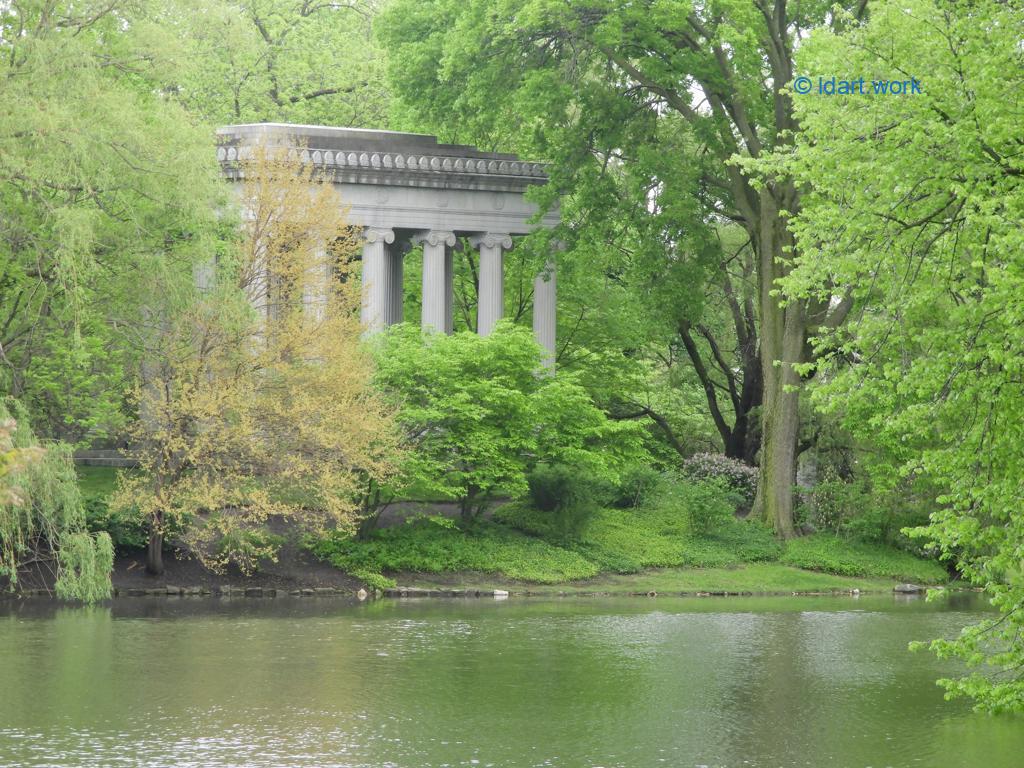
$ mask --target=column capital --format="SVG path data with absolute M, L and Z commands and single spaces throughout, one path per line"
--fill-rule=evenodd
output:
M 489 248 L 500 247 L 505 250 L 509 250 L 513 247 L 513 242 L 509 233 L 495 233 L 488 232 L 470 235 L 469 241 L 472 247 L 477 248 L 482 245 Z
M 556 264 L 553 258 L 549 257 L 542 268 L 535 276 L 535 281 L 539 280 L 544 283 L 547 283 L 555 279 Z
M 412 238 L 412 242 L 419 244 L 428 244 L 432 246 L 443 244 L 450 247 L 455 245 L 457 240 L 455 233 L 451 231 L 439 230 L 423 230 L 413 233 Z
M 382 242 L 388 244 L 394 243 L 395 237 L 395 233 L 393 229 L 376 227 L 365 227 L 363 233 L 364 240 L 368 243 L 373 243 Z

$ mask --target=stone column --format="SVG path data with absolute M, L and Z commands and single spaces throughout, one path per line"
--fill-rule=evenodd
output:
M 320 250 L 314 263 L 307 269 L 302 288 L 303 296 L 303 311 L 318 322 L 325 318 L 328 299 L 330 272 L 325 251 Z
M 547 352 L 544 361 L 545 366 L 553 369 L 556 347 L 556 281 L 554 260 L 549 260 L 546 265 L 545 270 L 538 275 L 534 281 L 533 312 L 533 329 L 536 340 Z
M 271 305 L 270 276 L 265 259 L 263 258 L 251 265 L 250 279 L 246 287 L 246 292 L 251 305 L 259 317 L 265 321 L 270 315 Z
M 478 321 L 478 333 L 483 336 L 489 335 L 497 323 L 504 315 L 504 296 L 503 259 L 504 251 L 511 249 L 512 241 L 510 234 L 487 233 L 469 238 L 471 245 L 479 249 Z
M 452 249 L 457 239 L 453 231 L 431 230 L 414 233 L 413 243 L 423 243 L 423 281 L 421 325 L 423 329 L 450 333 L 452 329 Z
M 362 282 L 363 298 L 361 321 L 367 331 L 376 331 L 385 328 L 391 314 L 391 304 L 394 294 L 392 284 L 394 277 L 393 263 L 387 246 L 394 242 L 395 236 L 393 229 L 368 227 L 364 231 L 364 242 L 362 256 Z

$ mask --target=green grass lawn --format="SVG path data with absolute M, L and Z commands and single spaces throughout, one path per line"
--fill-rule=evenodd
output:
M 808 570 L 822 571 L 847 576 L 872 576 L 897 580 L 936 583 L 945 580 L 945 571 L 938 563 L 914 557 L 908 553 L 884 546 L 844 540 L 824 533 L 798 539 L 788 542 L 780 560 L 782 564 Z
M 724 520 L 710 535 L 696 536 L 689 531 L 684 517 L 670 510 L 600 509 L 581 534 L 569 539 L 553 536 L 536 512 L 513 504 L 495 514 L 495 522 L 480 522 L 467 532 L 446 521 L 423 520 L 375 532 L 367 541 L 356 541 L 337 533 L 311 545 L 318 555 L 376 587 L 394 583 L 388 574 L 402 574 L 403 586 L 451 585 L 453 574 L 459 574 L 464 586 L 490 587 L 514 583 L 558 587 L 554 591 L 664 592 L 719 591 L 774 592 L 889 589 L 898 580 L 934 584 L 946 582 L 946 573 L 938 563 L 889 547 L 845 540 L 822 533 L 782 544 L 756 521 Z
M 893 579 L 870 577 L 851 577 L 804 570 L 775 563 L 752 563 L 729 569 L 657 569 L 634 575 L 609 574 L 594 580 L 591 588 L 612 592 L 655 592 L 659 593 L 715 591 L 770 593 L 850 591 L 856 589 L 863 591 L 892 590 Z
M 118 469 L 111 467 L 75 465 L 78 478 L 80 490 L 83 496 L 92 495 L 108 495 L 116 489 L 117 482 L 116 478 Z

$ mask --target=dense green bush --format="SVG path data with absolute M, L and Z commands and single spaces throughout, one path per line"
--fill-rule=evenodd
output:
M 93 533 L 105 532 L 109 534 L 114 547 L 119 550 L 139 549 L 147 545 L 148 533 L 144 520 L 138 515 L 123 511 L 114 512 L 110 509 L 107 493 L 83 493 L 82 500 L 88 530 Z
M 504 504 L 495 509 L 491 517 L 493 522 L 539 538 L 546 538 L 552 536 L 551 519 L 548 513 L 538 509 L 530 503 L 528 498 Z
M 682 478 L 669 482 L 663 482 L 652 502 L 653 507 L 679 512 L 687 522 L 689 533 L 700 536 L 710 533 L 726 526 L 734 517 L 736 507 L 741 501 L 741 495 L 733 490 L 729 483 L 721 479 L 713 479 L 701 481 L 689 481 Z
M 725 548 L 741 562 L 776 562 L 782 555 L 783 547 L 770 528 L 760 520 L 734 520 L 715 532 L 713 540 Z
M 842 478 L 830 468 L 823 473 L 823 478 L 813 487 L 802 491 L 805 501 L 801 513 L 816 530 L 855 538 L 862 541 L 889 544 L 905 548 L 912 548 L 910 540 L 900 532 L 904 528 L 927 524 L 929 509 L 934 507 L 934 497 L 939 493 L 931 489 L 914 487 L 912 482 L 901 482 L 891 489 L 885 490 L 874 487 L 867 477 Z
M 354 570 L 349 573 L 361 581 L 369 588 L 382 591 L 396 587 L 398 583 L 393 579 L 385 576 L 379 572 L 362 570 Z
M 862 478 L 853 479 L 840 477 L 832 467 L 826 467 L 817 483 L 813 486 L 802 491 L 806 509 L 801 515 L 817 530 L 837 534 L 843 531 L 850 521 L 873 510 L 878 499 L 873 499 L 868 481 Z

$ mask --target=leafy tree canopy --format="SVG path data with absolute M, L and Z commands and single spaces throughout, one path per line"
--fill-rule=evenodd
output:
M 924 94 L 902 97 L 795 97 L 801 129 L 793 149 L 766 165 L 769 172 L 791 174 L 810 191 L 792 225 L 803 254 L 784 285 L 790 295 L 830 296 L 836 283 L 848 288 L 857 304 L 852 324 L 818 336 L 819 364 L 829 372 L 819 402 L 842 417 L 847 428 L 881 451 L 904 478 L 922 477 L 942 490 L 930 523 L 915 534 L 934 543 L 965 577 L 987 589 L 1003 616 L 966 629 L 959 639 L 932 644 L 939 655 L 960 657 L 973 666 L 987 662 L 989 670 L 945 683 L 951 693 L 974 696 L 980 706 L 994 710 L 1024 708 L 1024 685 L 1019 672 L 1024 656 L 1024 583 L 1021 570 L 1024 445 L 1024 323 L 1024 229 L 1024 146 L 1020 133 L 1024 102 L 1024 12 L 1018 4 L 941 0 L 874 2 L 867 23 L 840 18 L 841 34 L 820 30 L 800 47 L 800 69 L 809 75 L 849 72 L 882 79 L 920 78 Z
M 372 36 L 372 25 L 382 0 L 346 0 L 342 2 L 319 2 L 302 0 L 172 0 L 164 5 L 162 22 L 181 36 L 181 58 L 166 87 L 210 124 L 281 122 L 379 128 L 388 127 L 390 100 L 385 81 L 384 59 Z
M 30 1 L 0 7 L 0 182 L 0 333 L 1 375 L 4 388 L 19 397 L 36 416 L 42 433 L 78 440 L 103 436 L 120 424 L 123 392 L 132 367 L 129 338 L 141 327 L 146 283 L 172 275 L 190 281 L 193 263 L 209 254 L 217 227 L 215 215 L 224 191 L 211 148 L 211 135 L 159 90 L 174 50 L 172 35 L 149 16 L 154 7 L 147 2 L 59 3 Z

